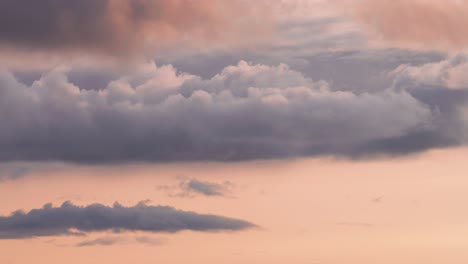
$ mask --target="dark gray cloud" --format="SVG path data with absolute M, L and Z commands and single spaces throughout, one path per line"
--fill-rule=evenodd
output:
M 16 212 L 9 216 L 0 217 L 0 239 L 15 239 L 47 236 L 70 235 L 82 235 L 92 232 L 112 231 L 117 232 L 132 231 L 155 232 L 175 232 L 187 230 L 204 232 L 215 231 L 239 231 L 254 227 L 254 225 L 246 221 L 214 215 L 202 214 L 186 211 L 181 211 L 171 207 L 151 206 L 141 203 L 133 207 L 126 207 L 116 204 L 112 207 L 97 204 L 81 207 L 67 202 L 59 207 L 53 207 L 49 204 L 40 209 L 34 209 L 27 213 Z M 111 244 L 116 241 L 108 240 L 86 241 L 84 245 L 95 244 Z
M 0 161 L 48 161 L 53 160 L 82 163 L 193 161 L 209 160 L 216 161 L 233 161 L 321 155 L 332 155 L 354 157 L 382 154 L 396 155 L 411 153 L 437 147 L 443 147 L 463 144 L 466 136 L 462 108 L 467 100 L 442 86 L 431 93 L 440 93 L 444 96 L 431 96 L 428 86 L 421 87 L 409 81 L 400 81 L 391 88 L 357 92 L 333 89 L 333 84 L 314 80 L 283 64 L 276 66 L 248 63 L 243 61 L 236 65 L 226 67 L 210 79 L 178 72 L 173 66 L 156 67 L 152 62 L 136 67 L 132 74 L 112 81 L 102 89 L 83 90 L 68 80 L 69 67 L 59 67 L 45 74 L 30 86 L 18 82 L 9 71 L 0 71 L 0 116 L 3 124 L 0 128 Z

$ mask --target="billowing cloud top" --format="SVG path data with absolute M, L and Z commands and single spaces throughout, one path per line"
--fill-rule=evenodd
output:
M 321 155 L 358 156 L 378 153 L 385 154 L 409 153 L 431 148 L 462 144 L 466 136 L 459 106 L 465 101 L 460 94 L 456 102 L 446 96 L 428 97 L 429 89 L 418 89 L 418 85 L 404 86 L 412 82 L 398 82 L 396 87 L 366 93 L 335 91 L 328 83 L 311 79 L 285 65 L 271 66 L 250 64 L 243 61 L 237 65 L 227 67 L 211 79 L 203 79 L 194 75 L 179 73 L 171 66 L 158 67 L 152 63 L 142 66 L 138 73 L 117 79 L 102 89 L 92 90 L 81 89 L 66 78 L 70 70 L 63 66 L 47 73 L 29 87 L 21 83 L 8 71 L 0 72 L 0 116 L 3 123 L 0 129 L 0 161 L 39 161 L 54 160 L 83 163 L 103 163 L 127 161 L 195 161 L 206 160 L 229 161 Z M 445 88 L 438 93 L 450 93 Z M 453 107 L 444 108 L 447 103 Z
M 430 148 L 463 144 L 466 137 L 464 121 L 460 116 L 466 97 L 466 90 L 454 98 L 447 89 L 422 89 L 416 82 L 401 78 L 395 87 L 368 93 L 355 93 L 347 91 L 334 91 L 327 82 L 314 81 L 284 65 L 275 66 L 255 65 L 242 61 L 237 65 L 227 67 L 211 79 L 203 79 L 197 76 L 179 73 L 171 66 L 158 67 L 152 63 L 146 65 L 137 73 L 117 79 L 101 90 L 84 90 L 67 80 L 67 67 L 56 68 L 28 87 L 21 83 L 8 71 L 0 72 L 0 116 L 3 124 L 0 130 L 0 161 L 56 160 L 83 163 L 95 163 L 125 161 L 186 161 L 209 160 L 225 161 L 278 158 L 318 155 L 358 156 L 376 153 L 390 154 L 409 153 Z M 435 98 L 428 96 L 429 92 L 442 93 Z
M 25 78 L 28 70 L 7 68 L 0 71 L 0 161 L 58 161 L 87 163 L 194 161 L 233 161 L 327 155 L 353 157 L 406 154 L 433 148 L 464 145 L 467 141 L 466 103 L 468 96 L 463 72 L 466 64 L 462 55 L 451 58 L 430 52 L 423 53 L 397 50 L 368 50 L 356 43 L 363 50 L 347 51 L 347 44 L 355 42 L 356 34 L 348 30 L 341 17 L 307 18 L 304 13 L 291 21 L 282 16 L 280 39 L 261 50 L 207 51 L 176 49 L 178 54 L 161 54 L 155 61 L 167 60 L 167 65 L 157 66 L 153 59 L 146 63 L 133 62 L 125 69 L 102 69 L 99 60 L 90 56 L 88 64 L 68 61 L 40 71 L 36 78 Z M 37 8 L 34 16 L 29 16 L 25 0 L 7 1 L 0 3 L 17 16 L 12 16 L 2 8 L 4 23 L 0 23 L 0 43 L 34 49 L 69 49 L 93 47 L 106 50 L 113 44 L 109 51 L 128 50 L 126 44 L 135 47 L 146 42 L 146 38 L 197 36 L 219 36 L 233 26 L 249 29 L 258 25 L 243 18 L 265 19 L 252 11 L 235 18 L 236 10 L 258 10 L 255 5 L 242 1 L 220 1 L 158 0 L 77 1 L 49 0 L 47 8 L 36 1 L 30 3 Z M 417 30 L 419 21 L 410 22 L 409 9 L 436 17 L 463 4 L 452 2 L 442 6 L 433 1 L 370 1 L 361 0 L 349 3 L 358 17 L 381 33 Z M 444 15 L 439 20 L 441 25 L 433 30 L 454 29 L 456 13 L 446 22 Z M 406 34 L 427 43 L 433 32 L 423 25 L 420 35 Z M 394 30 L 395 10 L 403 9 L 403 17 L 397 23 L 407 20 L 409 27 L 398 24 Z M 37 30 L 25 26 L 23 17 L 28 17 L 37 24 Z M 311 2 L 298 0 L 284 6 L 289 7 Z M 440 37 L 446 41 L 452 41 L 451 37 Z M 120 41 L 120 37 L 131 41 Z

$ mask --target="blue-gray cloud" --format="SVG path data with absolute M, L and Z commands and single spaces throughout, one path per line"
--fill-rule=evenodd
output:
M 246 221 L 220 216 L 178 210 L 171 207 L 151 206 L 141 203 L 132 207 L 125 207 L 116 203 L 113 207 L 97 204 L 82 207 L 67 202 L 58 208 L 49 204 L 40 209 L 34 209 L 27 213 L 16 212 L 9 216 L 0 217 L 0 239 L 14 239 L 66 235 L 84 235 L 88 233 L 109 231 L 116 232 L 134 231 L 151 232 L 167 232 L 172 233 L 186 230 L 203 232 L 218 231 L 238 231 L 253 228 L 255 225 Z M 113 240 L 86 241 L 85 244 L 113 244 Z
M 225 196 L 229 195 L 233 186 L 231 182 L 227 181 L 220 183 L 216 182 L 204 181 L 196 179 L 192 179 L 188 180 L 182 180 L 177 187 L 179 193 L 176 194 L 176 196 L 187 197 L 194 195 L 203 195 L 209 197 L 221 196 Z
M 332 155 L 349 157 L 382 154 L 405 154 L 437 147 L 443 147 L 461 144 L 464 134 L 454 134 L 452 129 L 463 124 L 463 120 L 457 117 L 451 109 L 439 107 L 444 103 L 442 98 L 430 102 L 416 92 L 421 89 L 391 88 L 368 92 L 355 92 L 344 90 L 334 90 L 332 84 L 311 79 L 283 64 L 276 66 L 249 63 L 242 61 L 236 65 L 226 67 L 217 75 L 209 79 L 178 72 L 172 65 L 159 67 L 151 63 L 143 65 L 133 74 L 113 81 L 103 89 L 95 90 L 81 89 L 67 80 L 69 68 L 60 67 L 44 75 L 30 86 L 19 83 L 9 71 L 1 71 L 0 76 L 0 116 L 3 123 L 0 129 L 0 161 L 48 161 L 53 160 L 82 163 L 106 163 L 143 161 L 154 162 L 181 161 L 234 161 L 299 157 L 303 156 Z M 414 135 L 430 135 L 428 143 L 407 144 Z M 397 142 L 403 149 L 396 148 L 391 142 Z M 446 115 L 454 118 L 444 119 Z
M 226 190 L 226 186 L 223 184 L 197 180 L 198 179 L 192 179 L 185 183 L 184 186 L 187 190 L 207 196 L 222 196 L 224 195 Z

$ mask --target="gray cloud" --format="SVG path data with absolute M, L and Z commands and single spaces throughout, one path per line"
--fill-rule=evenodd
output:
M 464 129 L 465 123 L 458 113 L 459 107 L 450 108 L 443 105 L 455 105 L 450 96 L 433 98 L 424 94 L 430 89 L 400 85 L 390 88 L 364 92 L 336 90 L 326 82 L 313 80 L 283 64 L 274 66 L 241 62 L 237 65 L 227 67 L 210 79 L 178 72 L 173 66 L 156 67 L 152 62 L 136 68 L 134 73 L 110 82 L 105 88 L 93 90 L 82 89 L 68 80 L 69 67 L 59 67 L 45 74 L 30 86 L 19 83 L 9 71 L 0 72 L 0 117 L 4 124 L 0 129 L 0 161 L 45 161 L 54 160 L 82 163 L 98 163 L 144 161 L 156 162 L 173 161 L 234 161 L 320 155 L 365 156 L 380 153 L 394 155 L 411 153 L 428 149 L 462 144 L 465 136 Z M 457 105 L 462 107 L 465 101 L 457 97 Z M 443 86 L 436 92 L 449 93 Z
M 167 192 L 170 197 L 191 198 L 201 195 L 208 197 L 226 197 L 231 195 L 232 190 L 235 186 L 232 182 L 228 181 L 220 182 L 216 182 L 204 181 L 196 179 L 190 179 L 182 178 L 178 184 L 170 185 L 161 185 L 156 187 L 158 190 Z
M 215 182 L 203 181 L 196 179 L 190 179 L 188 180 L 182 180 L 178 186 L 165 186 L 171 189 L 176 189 L 176 193 L 171 195 L 182 197 L 188 197 L 196 195 L 202 195 L 210 197 L 219 196 L 225 196 L 229 195 L 233 186 L 232 182 L 226 181 L 221 183 Z
M 168 241 L 163 238 L 158 238 L 146 236 L 140 236 L 129 238 L 130 237 L 110 236 L 106 236 L 90 240 L 85 240 L 75 245 L 78 247 L 101 246 L 111 246 L 116 244 L 127 243 L 135 243 L 133 242 L 154 246 L 159 246 L 164 244 Z
M 193 179 L 189 181 L 184 185 L 188 190 L 207 196 L 223 196 L 226 188 L 224 184 L 212 183 L 213 182 L 200 181 L 196 179 Z
M 93 240 L 89 240 L 83 241 L 77 244 L 76 246 L 78 247 L 97 246 L 110 246 L 122 242 L 122 238 L 118 237 L 102 237 Z
M 4 166 L 0 166 L 0 182 L 4 181 L 15 180 L 23 177 L 30 173 L 30 168 L 26 166 L 16 165 L 2 165 Z
M 14 239 L 63 235 L 83 235 L 87 233 L 108 231 L 119 232 L 129 231 L 158 232 L 175 232 L 187 230 L 207 232 L 212 231 L 239 231 L 254 227 L 254 225 L 246 221 L 214 215 L 200 214 L 192 212 L 177 210 L 171 207 L 151 206 L 141 203 L 133 207 L 125 207 L 116 203 L 112 208 L 98 204 L 81 207 L 67 202 L 59 207 L 53 207 L 49 204 L 40 209 L 34 209 L 27 213 L 16 212 L 9 216 L 0 217 L 0 239 Z M 86 241 L 83 245 L 98 244 L 111 244 L 116 241 L 109 239 Z

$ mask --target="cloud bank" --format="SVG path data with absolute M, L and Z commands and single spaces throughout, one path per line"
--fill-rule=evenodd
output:
M 17 239 L 47 236 L 70 235 L 77 235 L 98 232 L 110 231 L 119 232 L 127 231 L 160 232 L 175 232 L 187 230 L 204 232 L 215 231 L 239 231 L 254 227 L 254 225 L 246 221 L 214 215 L 201 214 L 185 211 L 181 211 L 171 207 L 151 206 L 141 203 L 133 207 L 125 207 L 116 203 L 113 207 L 95 204 L 84 207 L 74 205 L 66 201 L 61 207 L 54 207 L 49 204 L 40 209 L 34 209 L 27 213 L 16 212 L 9 216 L 0 217 L 0 239 Z M 95 241 L 89 241 L 84 244 L 111 244 L 116 242 L 110 239 Z
M 334 91 L 326 82 L 312 80 L 282 64 L 277 66 L 255 65 L 243 61 L 236 65 L 227 67 L 211 79 L 203 79 L 197 76 L 181 73 L 171 66 L 158 67 L 153 63 L 143 65 L 137 73 L 114 80 L 103 89 L 85 90 L 69 82 L 67 78 L 68 67 L 60 67 L 43 75 L 41 79 L 29 86 L 19 83 L 9 71 L 0 71 L 0 117 L 3 123 L 0 129 L 0 161 L 60 161 L 80 163 L 103 163 L 145 161 L 152 162 L 179 161 L 235 161 L 325 155 L 355 157 L 378 154 L 405 154 L 429 149 L 463 144 L 467 133 L 460 129 L 464 124 L 457 114 L 465 100 L 448 101 L 450 96 L 440 97 L 427 96 L 428 89 L 422 90 L 416 86 L 408 88 L 401 82 L 397 87 L 369 92 Z M 446 89 L 438 89 L 433 92 L 447 93 Z M 453 107 L 442 107 L 448 104 Z
M 43 1 L 27 0 L 5 0 L 0 2 L 0 47 L 47 52 L 67 51 L 101 53 L 112 56 L 139 53 L 143 50 L 147 49 L 152 52 L 154 48 L 164 46 L 188 39 L 192 42 L 201 41 L 207 43 L 217 42 L 225 44 L 232 44 L 239 40 L 254 39 L 262 36 L 271 29 L 269 21 L 268 10 L 263 6 L 259 8 L 260 3 L 248 3 L 242 0 L 84 0 L 77 1 L 59 0 L 47 0 Z

